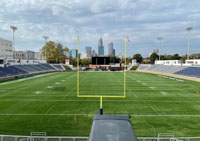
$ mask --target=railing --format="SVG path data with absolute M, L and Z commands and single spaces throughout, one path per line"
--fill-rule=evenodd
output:
M 0 135 L 0 141 L 89 141 L 89 137 L 78 137 L 72 136 L 70 137 L 66 136 L 23 136 L 7 135 Z M 161 138 L 161 136 L 158 140 L 158 137 L 137 137 L 138 141 L 200 141 L 200 137 L 182 137 L 166 138 L 168 137 L 164 138 L 165 137 Z
M 71 136 L 73 137 L 61 136 L 23 136 L 7 135 L 0 135 L 0 141 L 87 141 L 90 139 L 87 137 L 77 137 Z
M 176 137 L 172 138 L 166 137 L 137 137 L 138 141 L 200 141 L 200 137 Z

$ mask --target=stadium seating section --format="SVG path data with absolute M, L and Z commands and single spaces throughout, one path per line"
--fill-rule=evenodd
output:
M 59 70 L 63 70 L 63 67 L 61 65 L 57 64 L 58 65 L 42 64 L 36 64 L 32 65 L 16 65 L 5 67 L 0 67 L 0 78 L 3 77 L 16 76 L 26 74 L 36 73 L 45 72 L 55 71 Z
M 195 77 L 200 78 L 200 67 L 186 66 L 178 66 L 162 65 L 142 65 L 136 70 L 141 71 L 147 71 L 158 72 L 165 73 L 174 74 L 186 76 Z
M 63 69 L 62 65 L 58 64 L 52 64 L 54 67 L 55 68 L 59 70 L 62 70 Z

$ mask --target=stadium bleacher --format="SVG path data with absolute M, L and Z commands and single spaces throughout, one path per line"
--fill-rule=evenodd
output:
M 30 64 L 28 65 L 16 65 L 5 67 L 0 67 L 0 78 L 6 77 L 15 76 L 26 74 L 36 73 L 45 72 L 55 71 L 59 70 L 63 70 L 62 66 L 60 65 L 56 67 L 56 68 L 49 64 L 33 64 L 35 65 Z
M 189 67 L 185 69 L 177 72 L 175 74 L 187 76 L 200 78 L 200 67 Z
M 53 65 L 56 69 L 60 70 L 64 70 L 62 66 L 59 64 L 52 64 L 52 67 Z
M 200 78 L 200 67 L 187 66 L 183 66 L 167 65 L 143 65 L 139 66 L 137 70 L 140 71 L 147 71 L 158 72 L 165 73 L 174 74 L 181 75 L 185 76 L 194 77 Z

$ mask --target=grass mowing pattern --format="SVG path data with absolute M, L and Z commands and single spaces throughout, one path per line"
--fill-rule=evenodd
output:
M 44 75 L 31 79 L 30 78 L 0 83 L 0 134 L 5 134 L 28 135 L 34 131 L 43 132 L 47 132 L 48 135 L 79 136 L 89 136 L 93 115 L 98 114 L 99 104 L 99 98 L 76 98 L 76 73 L 72 72 L 61 72 Z M 159 77 L 153 74 L 149 74 L 132 72 L 127 72 L 127 97 L 124 99 L 118 99 L 104 98 L 103 101 L 104 114 L 127 114 L 131 115 L 131 122 L 137 136 L 157 136 L 157 133 L 162 132 L 174 132 L 176 136 L 199 136 L 200 122 L 200 94 L 195 93 L 200 90 L 200 86 L 198 82 L 188 81 L 186 79 L 184 83 Z M 123 95 L 123 73 L 119 72 L 80 72 L 80 94 L 97 94 Z M 77 121 L 73 121 L 76 114 Z

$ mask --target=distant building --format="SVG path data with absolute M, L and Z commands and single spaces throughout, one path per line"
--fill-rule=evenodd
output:
M 29 51 L 25 51 L 26 53 L 26 59 L 31 60 L 35 59 L 35 52 L 33 51 L 27 50 Z
M 33 60 L 35 59 L 35 52 L 33 51 L 15 51 L 14 54 L 14 59 L 20 59 Z
M 115 56 L 115 49 L 113 49 L 113 56 Z
M 108 46 L 108 56 L 113 56 L 113 43 L 109 43 Z
M 77 58 L 77 49 L 73 49 L 71 50 L 70 51 L 70 58 Z
M 200 66 L 200 59 L 191 59 L 189 60 L 185 60 L 185 64 L 189 65 L 193 65 Z
M 13 52 L 12 41 L 7 40 L 3 39 L 0 38 L 0 58 L 8 59 L 12 59 L 13 57 Z
M 23 51 L 15 51 L 13 57 L 14 55 L 14 59 L 26 59 L 26 53 Z
M 92 57 L 92 47 L 86 47 L 86 51 L 87 57 Z
M 98 44 L 98 55 L 103 56 L 104 54 L 104 48 L 102 38 L 100 38 Z
M 35 52 L 35 59 L 38 60 L 42 60 L 42 56 L 41 52 Z
M 108 56 L 115 56 L 115 49 L 113 47 L 113 43 L 109 43 L 108 46 Z
M 92 53 L 92 57 L 98 56 L 97 55 L 97 54 L 95 50 L 93 50 Z
M 157 60 L 156 59 L 155 64 L 170 65 L 181 65 L 182 61 L 180 60 Z

